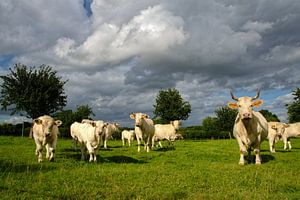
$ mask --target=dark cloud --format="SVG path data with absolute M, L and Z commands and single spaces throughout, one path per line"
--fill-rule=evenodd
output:
M 68 96 L 68 108 L 74 108 L 78 105 L 91 105 L 98 118 L 130 124 L 129 113 L 137 111 L 152 114 L 154 101 L 159 89 L 170 88 L 177 88 L 186 100 L 191 103 L 193 111 L 186 124 L 197 124 L 205 117 L 212 114 L 217 107 L 225 105 L 230 98 L 229 89 L 233 88 L 240 94 L 253 94 L 257 88 L 267 91 L 280 91 L 280 95 L 266 101 L 266 106 L 284 118 L 285 106 L 274 107 L 274 102 L 280 101 L 282 96 L 290 93 L 292 89 L 299 87 L 300 79 L 299 63 L 300 59 L 300 28 L 297 24 L 300 19 L 300 2 L 296 0 L 281 1 L 277 0 L 259 1 L 215 0 L 209 1 L 187 0 L 162 1 L 154 0 L 100 0 L 92 2 L 90 6 L 92 15 L 88 16 L 81 1 L 49 1 L 43 3 L 39 1 L 28 3 L 24 1 L 1 1 L 0 6 L 1 27 L 0 34 L 0 57 L 7 55 L 14 55 L 12 62 L 20 62 L 31 66 L 45 64 L 53 66 L 65 78 L 69 80 L 66 86 L 66 92 Z

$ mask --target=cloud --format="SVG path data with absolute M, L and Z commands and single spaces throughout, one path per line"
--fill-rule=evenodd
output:
M 259 87 L 263 92 L 274 91 L 279 95 L 267 100 L 267 107 L 300 85 L 299 62 L 300 58 L 299 41 L 300 27 L 296 25 L 300 19 L 300 3 L 296 1 L 245 1 L 225 0 L 199 1 L 135 0 L 130 1 L 120 0 L 93 0 L 88 15 L 82 1 L 35 1 L 28 3 L 27 1 L 5 0 L 0 3 L 1 28 L 0 33 L 0 59 L 12 55 L 11 64 L 19 62 L 32 66 L 46 64 L 54 67 L 64 79 L 68 79 L 65 89 L 68 96 L 68 108 L 76 109 L 76 105 L 91 105 L 98 118 L 121 121 L 126 124 L 131 124 L 128 114 L 137 110 L 152 114 L 155 97 L 160 89 L 177 88 L 185 99 L 191 103 L 193 111 L 187 124 L 197 124 L 205 117 L 212 114 L 217 107 L 225 105 L 230 98 L 228 91 L 233 87 L 239 95 L 252 93 Z M 284 117 L 285 108 L 281 103 L 275 111 Z M 3 63 L 0 72 L 6 71 Z

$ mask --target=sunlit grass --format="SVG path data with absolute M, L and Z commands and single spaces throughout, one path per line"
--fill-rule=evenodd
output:
M 161 149 L 157 148 L 149 153 L 143 152 L 138 153 L 135 145 L 131 147 L 122 147 L 121 141 L 108 141 L 109 150 L 100 149 L 98 156 L 98 163 L 89 163 L 85 161 L 80 161 L 80 150 L 75 151 L 71 140 L 59 139 L 56 154 L 55 162 L 44 161 L 39 165 L 34 157 L 35 142 L 28 138 L 1 136 L 0 141 L 0 195 L 1 199 L 298 199 L 300 195 L 300 177 L 299 173 L 300 165 L 299 155 L 300 151 L 300 140 L 294 139 L 292 151 L 288 152 L 282 150 L 282 143 L 277 144 L 277 154 L 270 154 L 268 150 L 268 142 L 264 142 L 262 146 L 262 155 L 263 163 L 260 167 L 252 163 L 244 166 L 238 166 L 239 154 L 238 147 L 235 140 L 223 140 L 177 141 L 174 148 L 170 148 L 164 143 L 165 148 Z

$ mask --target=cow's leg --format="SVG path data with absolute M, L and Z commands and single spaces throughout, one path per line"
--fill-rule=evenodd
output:
M 86 144 L 86 147 L 90 156 L 89 158 L 89 162 L 95 161 L 94 160 L 94 156 L 95 152 L 94 149 L 88 141 Z
M 247 150 L 241 140 L 239 136 L 236 136 L 237 141 L 240 149 L 240 154 L 239 165 L 243 165 L 245 164 L 244 153 L 248 151 Z
M 107 139 L 105 137 L 104 142 L 104 148 L 107 149 Z
M 141 142 L 140 144 L 140 139 L 137 133 L 136 132 L 136 137 L 138 145 L 138 152 L 140 152 L 140 146 Z
M 254 150 L 255 156 L 255 163 L 256 165 L 260 165 L 261 163 L 260 149 L 256 147 Z
M 128 141 L 128 145 L 130 148 L 131 144 L 131 139 L 129 137 Z
M 145 144 L 144 150 L 148 152 L 150 151 L 150 146 L 149 148 L 150 141 L 151 139 L 149 135 L 146 139 L 147 143 L 146 141 Z
M 161 149 L 162 148 L 163 148 L 161 141 L 158 141 L 158 143 Z
M 122 136 L 122 143 L 124 147 L 125 145 L 125 140 Z
M 85 160 L 85 154 L 86 148 L 84 144 L 81 144 L 81 160 Z
M 47 154 L 46 152 L 46 157 L 49 161 L 53 161 L 54 157 L 54 153 L 55 149 L 53 145 L 51 143 L 51 145 L 48 143 L 47 142 L 46 148 Z
M 282 138 L 284 145 L 284 150 L 287 150 L 287 137 L 283 136 Z
M 94 151 L 94 158 L 93 160 L 96 164 L 97 160 L 97 156 L 98 148 L 95 148 Z
M 37 158 L 39 163 L 42 162 L 42 144 L 39 143 L 41 142 L 36 141 L 36 149 L 35 154 Z
M 276 152 L 275 149 L 275 136 L 270 136 L 269 141 L 269 145 L 270 151 L 271 153 L 275 153 Z
M 291 144 L 290 138 L 287 138 L 287 141 L 289 148 L 290 151 L 292 147 Z

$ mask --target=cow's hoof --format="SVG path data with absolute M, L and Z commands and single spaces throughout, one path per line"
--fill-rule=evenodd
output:
M 262 162 L 258 161 L 254 164 L 259 165 L 261 165 L 261 163 Z
M 239 162 L 239 165 L 245 165 L 245 162 Z

